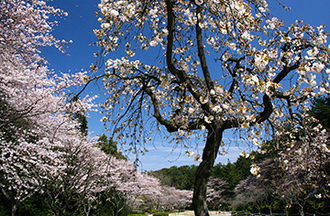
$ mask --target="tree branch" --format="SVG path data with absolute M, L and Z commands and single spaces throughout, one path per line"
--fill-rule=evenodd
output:
M 296 69 L 299 68 L 299 63 L 297 63 L 297 64 L 289 66 L 284 66 L 283 70 L 274 78 L 273 82 L 276 83 L 280 83 L 291 71 Z
M 202 104 L 200 99 L 202 95 L 203 94 L 200 94 L 195 86 L 190 79 L 188 75 L 188 74 L 181 70 L 178 70 L 175 66 L 173 62 L 173 56 L 172 58 L 174 39 L 174 21 L 173 4 L 173 0 L 166 0 L 167 10 L 167 14 L 168 22 L 167 27 L 169 34 L 168 32 L 167 40 L 166 61 L 169 70 L 174 76 L 178 78 L 180 83 L 186 83 L 189 91 L 192 94 L 196 101 L 198 101 L 201 105 L 202 109 L 206 111 L 206 112 L 210 112 L 210 107 L 208 103 L 204 104 Z
M 257 115 L 256 122 L 256 124 L 258 124 L 268 119 L 269 117 L 272 113 L 273 112 L 273 108 L 270 97 L 266 94 L 264 94 L 263 99 L 264 108 L 263 112 L 260 113 L 258 117 Z
M 80 94 L 84 91 L 91 82 L 100 78 L 106 76 L 106 74 L 101 74 L 103 75 L 96 76 L 88 80 L 81 90 L 72 98 L 72 102 L 73 101 L 78 98 Z
M 209 91 L 213 89 L 214 89 L 214 87 L 206 61 L 204 48 L 202 34 L 202 30 L 200 26 L 200 23 L 199 14 L 201 14 L 202 8 L 201 6 L 197 6 L 197 14 L 196 31 L 197 47 L 198 51 L 198 55 L 200 60 L 203 73 L 206 84 Z
M 168 120 L 162 117 L 161 113 L 160 112 L 159 102 L 158 102 L 157 98 L 150 88 L 148 87 L 147 82 L 142 80 L 142 87 L 143 91 L 147 93 L 149 96 L 152 102 L 154 110 L 154 116 L 160 124 L 165 126 L 168 132 L 175 132 L 179 130 L 179 129 L 182 125 L 181 124 L 177 124 L 176 122 Z M 197 119 L 196 121 L 192 121 L 188 122 L 188 128 L 185 128 L 189 130 L 194 130 L 199 129 L 201 124 L 202 124 L 201 120 Z
M 177 77 L 180 76 L 177 74 L 179 74 L 178 70 L 176 68 L 173 63 L 172 53 L 173 53 L 174 34 L 174 19 L 173 8 L 172 0 L 166 0 L 167 8 L 168 26 L 167 24 L 168 33 L 169 31 L 167 38 L 167 44 L 166 57 L 166 61 L 168 68 L 171 73 Z
M 154 116 L 160 124 L 164 125 L 168 131 L 169 132 L 174 132 L 178 130 L 179 129 L 175 122 L 170 121 L 163 118 L 160 112 L 160 109 L 158 101 L 156 97 L 150 88 L 144 83 L 143 84 L 143 91 L 145 91 L 149 96 L 152 102 L 154 110 Z

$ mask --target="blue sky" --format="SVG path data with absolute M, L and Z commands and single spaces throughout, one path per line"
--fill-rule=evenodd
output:
M 62 72 L 75 72 L 83 70 L 88 70 L 90 65 L 96 61 L 93 55 L 99 49 L 93 44 L 97 39 L 91 30 L 99 28 L 100 24 L 97 20 L 95 14 L 99 0 L 53 0 L 48 3 L 53 5 L 69 13 L 67 17 L 58 18 L 59 23 L 55 27 L 53 33 L 57 39 L 73 40 L 73 43 L 68 46 L 68 52 L 64 54 L 51 47 L 47 47 L 43 49 L 43 53 L 48 60 L 50 68 L 57 73 Z M 277 0 L 269 0 L 270 9 L 273 14 L 287 22 L 288 24 L 293 22 L 298 19 L 314 26 L 318 26 L 322 24 L 330 24 L 330 0 L 279 0 L 287 6 L 291 7 L 291 11 L 286 11 L 277 5 Z M 165 167 L 197 164 L 192 158 L 188 158 L 180 148 L 174 149 L 168 145 L 166 146 L 159 140 L 155 140 L 153 145 L 149 146 L 149 152 L 144 156 L 140 157 L 143 170 L 157 170 Z M 246 149 L 245 145 L 239 142 L 233 142 L 241 145 L 231 144 L 225 156 L 218 156 L 217 162 L 225 163 L 229 160 L 234 162 L 241 151 Z M 89 128 L 93 136 L 99 134 L 106 133 L 101 122 L 99 121 L 102 116 L 97 113 L 89 113 Z M 101 85 L 93 84 L 87 90 L 88 95 L 100 94 Z M 230 136 L 226 136 L 224 141 L 228 143 Z M 328 32 L 330 26 L 326 26 Z M 102 102 L 98 100 L 95 102 Z

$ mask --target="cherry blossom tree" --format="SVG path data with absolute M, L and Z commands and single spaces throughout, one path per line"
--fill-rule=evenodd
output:
M 65 74 L 61 76 L 52 75 L 47 67 L 46 60 L 40 56 L 40 47 L 54 45 L 63 51 L 62 43 L 54 38 L 51 33 L 53 23 L 48 18 L 66 14 L 62 11 L 46 5 L 46 1 L 38 0 L 27 1 L 5 0 L 0 3 L 0 83 L 0 175 L 1 182 L 0 184 L 2 195 L 10 201 L 12 209 L 10 213 L 14 216 L 20 204 L 37 192 L 44 192 L 43 187 L 49 176 L 60 171 L 60 151 L 55 151 L 63 146 L 63 140 L 70 139 L 70 135 L 80 133 L 75 130 L 77 125 L 76 121 L 72 120 L 71 113 L 83 113 L 93 106 L 88 99 L 82 100 L 77 98 L 68 103 L 67 90 L 70 86 L 82 85 L 83 72 L 71 75 Z M 69 130 L 65 133 L 58 133 L 62 126 Z
M 112 157 L 109 162 L 104 172 L 105 174 L 102 191 L 104 191 L 108 201 L 114 206 L 113 215 L 117 215 L 125 208 L 137 209 L 146 206 L 150 209 L 159 208 L 162 206 L 169 206 L 183 208 L 191 203 L 192 193 L 191 191 L 182 190 L 178 190 L 172 187 L 161 186 L 159 179 L 137 171 L 137 170 L 133 163 L 125 160 Z
M 161 195 L 159 205 L 160 205 L 168 209 L 174 208 L 179 209 L 184 209 L 190 205 L 191 205 L 192 197 L 192 191 L 188 190 L 179 190 L 174 187 L 166 186 L 162 186 Z
M 152 210 L 158 206 L 161 198 L 162 195 L 163 197 L 162 191 L 162 187 L 158 178 L 141 173 L 137 173 L 137 181 L 139 189 L 138 193 L 137 194 L 142 197 L 142 201 L 143 200 L 145 205 L 149 207 L 150 210 Z
M 105 178 L 104 176 L 102 184 L 104 188 L 103 190 L 105 194 L 107 202 L 110 202 L 113 207 L 113 215 L 118 215 L 124 208 L 128 207 L 132 207 L 137 200 L 138 195 L 136 194 L 139 190 L 138 182 L 136 176 L 137 171 L 133 164 L 129 161 L 115 158 L 116 157 L 111 157 L 104 168 Z
M 279 202 L 283 203 L 286 214 L 291 210 L 293 206 L 298 207 L 300 215 L 304 215 L 304 208 L 306 203 L 315 200 L 320 203 L 327 199 L 329 191 L 329 171 L 327 167 L 329 166 L 329 142 L 327 132 L 325 130 L 310 134 L 310 139 L 301 140 L 301 134 L 305 131 L 300 131 L 295 137 L 283 136 L 278 138 L 279 140 L 277 150 L 270 148 L 274 141 L 268 142 L 263 144 L 262 148 L 258 149 L 258 153 L 253 153 L 251 157 L 258 162 L 253 163 L 250 170 L 253 175 L 242 181 L 236 188 L 236 197 L 232 204 L 235 206 L 243 206 L 250 203 L 250 205 L 255 206 L 259 209 L 262 207 L 268 207 L 271 211 L 276 207 Z
M 177 192 L 179 195 L 179 199 L 176 206 L 180 209 L 184 209 L 190 206 L 191 206 L 192 202 L 193 195 L 193 191 L 189 190 L 177 190 L 176 194 Z
M 279 198 L 278 190 L 280 190 L 282 186 L 285 181 L 283 177 L 284 170 L 281 169 L 276 160 L 272 159 L 272 156 L 268 155 L 263 155 L 258 153 L 263 157 L 259 163 L 253 163 L 250 170 L 251 174 L 248 178 L 243 180 L 236 186 L 235 191 L 236 196 L 233 201 L 233 206 L 246 208 L 251 207 L 257 208 L 259 212 L 264 208 L 268 208 L 271 215 L 272 212 L 277 206 Z
M 222 194 L 226 191 L 224 187 L 225 185 L 226 187 L 227 182 L 220 179 L 214 177 L 210 177 L 208 184 L 207 195 L 207 200 L 209 204 L 209 206 L 213 208 L 213 209 L 217 209 L 221 203 L 224 199 L 224 194 Z
M 99 20 L 102 28 L 93 31 L 99 39 L 98 44 L 103 49 L 102 56 L 114 51 L 119 58 L 109 58 L 105 63 L 105 74 L 94 77 L 86 77 L 86 82 L 102 77 L 105 91 L 109 95 L 103 105 L 106 116 L 101 120 L 110 122 L 112 127 L 108 129 L 113 131 L 118 139 L 127 141 L 128 149 L 136 150 L 143 149 L 146 142 L 152 139 L 151 132 L 166 129 L 176 144 L 188 148 L 188 152 L 198 148 L 190 149 L 184 140 L 201 135 L 205 140 L 205 145 L 201 155 L 196 152 L 196 159 L 201 161 L 196 174 L 193 203 L 196 216 L 208 215 L 206 197 L 208 180 L 215 160 L 224 143 L 222 139 L 224 131 L 232 129 L 258 146 L 266 136 L 296 132 L 312 121 L 308 114 L 310 99 L 329 92 L 329 48 L 327 44 L 327 35 L 322 25 L 316 28 L 298 21 L 286 27 L 283 21 L 270 15 L 267 0 L 165 0 L 159 1 L 101 0 L 99 7 Z M 292 128 L 287 133 L 287 124 Z M 313 132 L 307 131 L 306 136 Z
M 280 185 L 278 191 L 284 201 L 290 206 L 294 204 L 299 206 L 300 215 L 304 216 L 304 207 L 308 200 L 315 198 L 319 199 L 329 197 L 329 185 L 330 179 L 328 167 L 329 167 L 329 159 L 330 154 L 329 135 L 325 131 L 314 134 L 313 142 L 308 142 L 310 141 L 292 139 L 291 144 L 284 147 L 280 153 L 280 165 L 285 172 L 283 174 L 283 184 Z
M 55 173 L 48 173 L 47 177 L 47 181 L 44 185 L 44 189 L 49 206 L 55 215 L 76 214 L 80 207 L 84 207 L 85 214 L 89 215 L 93 204 L 95 204 L 97 197 L 104 189 L 102 180 L 105 176 L 104 167 L 106 166 L 108 158 L 98 147 L 95 147 L 96 143 L 87 140 L 87 138 L 80 134 L 68 134 L 68 128 L 62 126 L 58 132 L 65 135 L 63 140 L 57 141 L 63 145 L 55 150 L 53 150 L 58 152 L 59 170 Z M 77 133 L 77 129 L 74 127 L 72 132 Z
M 1 171 L 0 184 L 2 195 L 11 203 L 11 215 L 15 215 L 18 208 L 25 200 L 29 198 L 37 192 L 42 192 L 40 186 L 43 185 L 45 178 L 45 173 L 49 171 L 43 162 L 50 160 L 55 164 L 58 162 L 53 152 L 51 151 L 50 146 L 46 146 L 39 142 L 35 144 L 20 140 L 20 145 L 19 145 L 13 141 L 5 141 L 2 136 L 0 139 L 1 143 L 1 156 L 0 160 L 1 166 Z
M 233 207 L 244 208 L 242 209 L 254 208 L 258 209 L 258 210 L 260 214 L 260 210 L 264 207 L 264 202 L 266 197 L 269 196 L 269 190 L 262 185 L 262 181 L 258 181 L 257 177 L 255 176 L 251 176 L 246 179 L 243 180 L 236 186 L 235 191 L 236 195 L 234 199 L 232 200 L 231 204 Z

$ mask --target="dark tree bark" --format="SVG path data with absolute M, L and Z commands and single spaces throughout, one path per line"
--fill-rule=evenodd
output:
M 214 130 L 209 130 L 207 139 L 206 144 L 203 151 L 202 161 L 199 166 L 196 173 L 194 191 L 193 199 L 193 203 L 195 215 L 202 216 L 209 216 L 206 199 L 207 187 L 208 180 L 210 176 L 220 145 L 222 138 L 222 134 L 223 130 L 221 128 L 217 128 Z

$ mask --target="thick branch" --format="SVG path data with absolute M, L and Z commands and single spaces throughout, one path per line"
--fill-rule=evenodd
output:
M 154 116 L 160 124 L 165 126 L 169 133 L 170 132 L 174 132 L 178 130 L 179 129 L 175 123 L 171 121 L 169 121 L 163 118 L 160 112 L 160 109 L 158 101 L 156 97 L 153 93 L 151 89 L 147 87 L 148 86 L 144 84 L 143 86 L 143 90 L 148 94 L 152 102 L 154 110 Z
M 271 102 L 271 98 L 266 94 L 264 94 L 263 99 L 264 110 L 256 117 L 256 121 L 252 124 L 258 124 L 263 122 L 269 118 L 273 111 L 273 107 Z M 289 66 L 284 66 L 283 70 L 274 78 L 273 82 L 275 83 L 279 83 L 292 71 L 298 68 L 299 67 L 299 63 L 297 63 L 297 64 Z M 233 120 L 225 122 L 225 128 L 232 128 L 240 126 L 239 125 L 239 121 L 238 123 L 236 120 Z M 274 92 L 274 97 L 279 98 L 283 98 L 287 100 L 289 105 L 290 104 L 289 97 L 282 94 L 278 92 Z
M 202 7 L 201 6 L 197 6 L 197 15 L 196 32 L 197 46 L 199 59 L 200 59 L 202 69 L 204 77 L 208 90 L 214 89 L 214 87 L 206 61 L 204 48 L 202 34 L 202 30 L 200 26 L 200 20 L 198 15 L 201 13 L 202 9 Z
M 256 121 L 250 123 L 250 126 L 253 126 L 261 123 L 267 120 L 272 113 L 273 112 L 273 108 L 270 97 L 266 94 L 264 94 L 263 99 L 264 108 L 262 112 L 257 115 L 256 120 Z M 235 128 L 240 126 L 239 120 L 235 118 L 235 119 L 225 121 L 223 126 L 224 130 L 232 128 Z
M 167 41 L 166 60 L 167 65 L 170 72 L 177 77 L 179 73 L 175 66 L 174 67 L 172 56 L 173 51 L 174 35 L 174 16 L 172 6 L 173 8 L 172 0 L 166 0 L 167 8 L 168 23 L 167 27 L 168 31 Z
M 167 40 L 166 61 L 168 68 L 168 69 L 174 76 L 178 78 L 180 83 L 186 83 L 188 89 L 195 99 L 197 101 L 201 103 L 201 107 L 207 112 L 210 112 L 210 108 L 209 104 L 202 104 L 200 100 L 202 94 L 200 94 L 195 86 L 190 79 L 188 75 L 188 74 L 181 70 L 178 70 L 175 66 L 173 62 L 173 58 L 172 56 L 173 52 L 174 36 L 174 21 L 173 4 L 173 0 L 166 0 L 167 10 L 167 14 L 168 22 L 167 27 L 169 34 L 168 32 Z
M 271 114 L 272 114 L 273 110 L 273 108 L 270 97 L 266 94 L 264 94 L 263 99 L 264 108 L 263 112 L 258 115 L 256 119 L 256 124 L 258 124 L 263 122 L 268 119 Z
M 154 110 L 154 116 L 160 124 L 165 126 L 169 133 L 170 132 L 176 132 L 181 126 L 180 124 L 176 124 L 174 121 L 170 121 L 162 117 L 160 110 L 159 103 L 157 99 L 157 98 L 149 87 L 148 88 L 145 82 L 143 85 L 143 91 L 147 93 L 149 96 L 152 102 Z M 200 120 L 196 119 L 198 120 L 194 121 L 188 122 L 187 128 L 184 129 L 190 130 L 194 130 L 199 129 L 201 124 L 202 124 Z
M 297 64 L 289 66 L 284 66 L 283 70 L 274 78 L 273 82 L 276 83 L 280 83 L 291 71 L 296 69 L 299 68 L 299 64 L 297 62 Z

